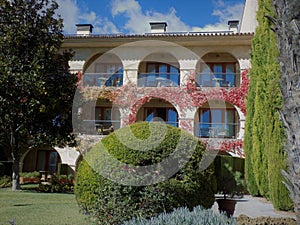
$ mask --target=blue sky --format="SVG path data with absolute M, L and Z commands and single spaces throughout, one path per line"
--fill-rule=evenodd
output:
M 67 34 L 76 34 L 76 29 L 75 24 L 82 23 L 91 23 L 94 27 L 93 33 L 97 34 L 118 33 L 135 34 L 149 32 L 150 30 L 149 22 L 166 21 L 168 24 L 167 30 L 171 32 L 182 31 L 219 31 L 228 29 L 227 20 L 241 20 L 245 0 L 56 0 L 60 6 L 58 12 L 64 20 L 64 32 Z

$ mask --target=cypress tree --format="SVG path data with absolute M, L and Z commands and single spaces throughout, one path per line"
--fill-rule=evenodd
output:
M 279 171 L 286 168 L 286 160 L 282 150 L 285 138 L 283 128 L 275 108 L 281 108 L 282 103 L 279 85 L 280 74 L 279 65 L 277 62 L 278 54 L 275 35 L 271 29 L 272 23 L 264 16 L 267 15 L 274 17 L 274 11 L 271 0 L 259 0 L 259 8 L 257 14 L 258 25 L 252 44 L 252 53 L 251 58 L 252 68 L 250 72 L 250 87 L 247 102 L 247 114 L 245 132 L 246 173 L 247 182 L 249 191 L 252 195 L 260 194 L 271 200 L 275 208 L 286 210 L 291 209 L 292 203 L 288 196 L 288 192 L 283 183 L 283 177 Z
M 253 135 L 253 148 L 252 152 L 253 156 L 252 158 L 253 170 L 257 186 L 260 194 L 264 196 L 268 196 L 268 176 L 267 178 L 268 168 L 267 159 L 264 142 L 265 119 L 266 110 L 265 105 L 266 100 L 264 95 L 265 91 L 265 82 L 259 76 L 258 78 L 256 88 L 255 90 L 256 94 L 254 103 L 255 111 L 253 119 L 253 127 L 252 131 Z M 260 70 L 258 74 L 263 74 L 264 70 Z
M 253 147 L 253 134 L 252 132 L 253 128 L 252 123 L 255 111 L 254 102 L 255 97 L 256 77 L 257 72 L 256 71 L 256 67 L 252 67 L 250 71 L 250 85 L 247 97 L 246 107 L 247 111 L 247 114 L 245 124 L 244 146 L 245 154 L 246 155 L 245 162 L 245 176 L 247 183 L 247 187 L 250 194 L 255 196 L 259 194 L 259 190 L 258 189 L 253 171 L 253 160 L 254 156 L 252 150 L 253 150 L 252 145 Z M 252 59 L 256 57 L 257 56 L 252 54 Z M 254 46 L 251 48 L 253 49 L 256 47 Z

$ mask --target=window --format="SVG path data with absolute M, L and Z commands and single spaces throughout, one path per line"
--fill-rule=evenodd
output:
M 103 86 L 101 85 L 110 86 L 122 86 L 123 84 L 123 69 L 122 64 L 116 63 L 97 63 L 99 64 L 95 64 L 95 73 L 85 73 L 84 76 L 84 85 L 91 86 Z
M 95 112 L 95 117 L 96 127 L 101 127 L 105 129 L 108 129 L 112 127 L 113 125 L 114 129 L 118 129 L 120 127 L 120 123 L 119 119 L 120 117 L 119 112 L 118 110 L 114 110 L 112 114 L 112 107 L 96 107 Z
M 236 68 L 236 63 L 226 62 L 228 63 L 205 63 L 201 64 L 201 71 L 199 75 L 198 73 L 196 78 L 197 84 L 197 86 L 210 87 L 220 86 L 223 87 L 232 87 L 237 86 L 238 80 L 239 77 L 236 77 L 236 73 L 235 66 Z
M 138 86 L 152 87 L 163 86 L 178 86 L 180 81 L 179 70 L 179 69 L 171 65 L 162 63 L 147 63 L 146 68 L 146 73 L 143 73 L 139 74 Z
M 104 126 L 104 128 L 108 128 L 112 126 L 112 117 L 111 112 L 112 108 L 110 107 L 96 107 L 95 112 L 95 116 L 96 124 Z
M 168 124 L 173 126 L 178 127 L 178 116 L 177 112 L 175 108 L 156 108 L 148 107 L 150 108 L 145 108 L 145 121 L 157 121 L 159 122 L 160 120 L 156 118 L 160 118 Z
M 233 109 L 200 109 L 199 112 L 199 124 L 197 124 L 196 129 L 196 136 L 203 137 L 218 137 L 233 138 L 236 136 L 238 125 L 236 122 L 237 114 L 235 110 Z

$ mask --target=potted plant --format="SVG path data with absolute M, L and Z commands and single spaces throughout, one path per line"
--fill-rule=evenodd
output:
M 217 171 L 216 169 L 217 186 L 217 190 L 221 195 L 223 197 L 216 200 L 218 204 L 220 213 L 221 212 L 226 212 L 227 216 L 230 217 L 233 215 L 235 208 L 236 203 L 236 199 L 233 198 L 235 194 L 236 192 L 237 194 L 237 183 L 233 171 L 232 173 L 232 169 L 228 164 L 224 163 L 226 164 L 221 164 L 219 169 Z
M 58 183 L 63 184 L 69 183 L 73 183 L 74 174 L 73 176 L 73 174 L 70 174 L 66 175 L 58 175 L 57 177 Z
M 40 181 L 40 173 L 36 171 L 32 171 L 34 172 L 24 172 L 20 173 L 20 184 L 31 183 L 39 183 Z

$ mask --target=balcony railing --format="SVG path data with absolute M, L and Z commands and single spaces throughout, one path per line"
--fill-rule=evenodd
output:
M 118 87 L 123 85 L 123 73 L 85 73 L 83 77 L 83 85 L 86 86 L 107 86 Z
M 238 87 L 240 84 L 240 74 L 236 73 L 200 73 L 196 75 L 196 85 L 199 87 Z
M 196 131 L 195 136 L 203 138 L 236 138 L 238 132 L 239 126 L 239 124 L 237 123 L 197 123 L 196 126 Z
M 84 120 L 82 125 L 84 126 L 83 129 L 87 134 L 94 133 L 101 134 L 105 135 L 110 133 L 114 131 L 115 130 L 120 128 L 120 120 Z
M 138 86 L 141 87 L 174 87 L 179 86 L 180 80 L 180 78 L 179 73 L 140 73 L 138 76 Z

